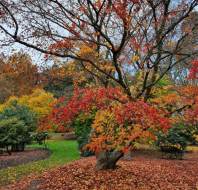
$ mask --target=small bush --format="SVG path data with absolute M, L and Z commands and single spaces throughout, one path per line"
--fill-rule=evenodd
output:
M 168 129 L 170 130 L 166 133 L 159 132 L 158 131 L 156 144 L 160 149 L 168 158 L 172 158 L 181 159 L 186 148 L 189 143 L 191 143 L 192 139 L 192 135 L 184 125 L 180 124 Z
M 25 144 L 29 143 L 31 139 L 30 136 L 30 134 L 27 127 L 24 122 L 16 118 L 12 117 L 13 118 L 4 119 L 0 121 L 0 141 L 1 147 L 7 148 L 6 149 L 7 151 L 10 155 L 11 151 L 23 151 L 25 147 Z
M 197 139 L 198 133 L 198 125 L 189 125 L 188 123 L 187 130 L 187 134 L 189 134 L 189 138 L 190 144 L 194 145 L 198 145 L 198 137 Z
M 47 132 L 38 132 L 33 135 L 33 139 L 40 145 L 44 144 L 45 146 L 45 142 L 46 140 L 49 136 Z
M 27 107 L 19 105 L 15 102 L 14 101 L 11 105 L 1 112 L 0 113 L 0 146 L 7 149 L 7 152 L 10 153 L 10 151 L 23 151 L 25 147 L 25 145 L 31 142 L 31 132 L 33 132 L 36 128 L 37 118 L 36 120 L 36 115 L 30 111 Z

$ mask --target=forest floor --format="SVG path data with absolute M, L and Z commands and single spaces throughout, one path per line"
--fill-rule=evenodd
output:
M 114 170 L 96 171 L 94 167 L 96 161 L 94 157 L 84 158 L 54 169 L 49 170 L 43 173 L 39 176 L 29 176 L 18 182 L 4 188 L 4 190 L 198 190 L 198 152 L 187 152 L 183 160 L 172 160 L 162 159 L 154 153 L 147 151 L 138 151 L 132 154 L 132 159 L 128 161 L 124 160 L 120 160 L 118 163 L 118 167 Z

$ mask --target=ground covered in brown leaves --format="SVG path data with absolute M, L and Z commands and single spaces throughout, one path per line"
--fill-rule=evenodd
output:
M 81 159 L 81 160 L 73 162 L 63 167 L 57 168 L 44 173 L 38 177 L 29 177 L 9 187 L 6 187 L 6 190 L 95 190 L 164 190 L 198 190 L 198 156 L 196 152 L 190 154 L 183 160 L 168 160 L 156 158 L 140 155 L 135 156 L 131 161 L 119 161 L 118 168 L 114 170 L 102 171 L 95 171 L 94 167 L 95 163 L 95 157 Z

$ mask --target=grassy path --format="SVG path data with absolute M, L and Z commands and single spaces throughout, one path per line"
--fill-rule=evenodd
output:
M 68 162 L 79 159 L 79 154 L 76 141 L 47 141 L 47 146 L 52 153 L 50 157 L 47 159 L 29 163 L 21 165 L 15 167 L 11 167 L 4 169 L 0 170 L 0 186 L 6 185 L 20 179 L 22 177 L 31 174 L 37 174 L 42 172 L 47 169 L 58 166 L 60 166 Z M 36 144 L 31 146 L 32 147 L 44 147 Z

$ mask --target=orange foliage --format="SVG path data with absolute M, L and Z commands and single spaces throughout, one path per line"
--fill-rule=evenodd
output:
M 123 95 L 119 88 L 104 88 L 100 87 L 102 88 L 88 88 L 82 89 L 76 88 L 72 97 L 69 101 L 65 98 L 63 97 L 58 100 L 56 104 L 54 104 L 53 109 L 51 113 L 42 123 L 39 130 L 43 130 L 68 131 L 72 129 L 68 127 L 72 124 L 72 123 L 77 117 L 80 113 L 90 113 L 93 111 L 103 109 L 105 108 L 113 102 L 116 101 L 120 101 L 124 102 L 128 100 L 127 99 L 125 95 Z
M 93 130 L 90 143 L 86 146 L 93 151 L 98 152 L 106 150 L 110 151 L 113 150 L 123 151 L 124 152 L 132 148 L 138 140 L 142 139 L 147 140 L 155 140 L 155 136 L 153 132 L 156 130 L 161 130 L 165 132 L 170 128 L 170 123 L 168 119 L 163 117 L 163 115 L 156 109 L 141 101 L 131 102 L 125 104 L 113 106 L 101 111 L 97 112 L 94 123 L 93 122 L 92 128 Z
M 0 90 L 2 95 L 5 94 L 5 95 L 4 99 L 2 96 L 2 100 L 5 100 L 9 98 L 9 96 L 20 96 L 25 94 L 29 94 L 32 92 L 33 88 L 37 87 L 39 84 L 39 78 L 38 70 L 37 66 L 32 64 L 31 58 L 27 55 L 26 54 L 18 53 L 19 54 L 14 54 L 7 59 L 3 60 L 5 61 L 0 61 Z M 2 85 L 1 81 L 3 81 Z

